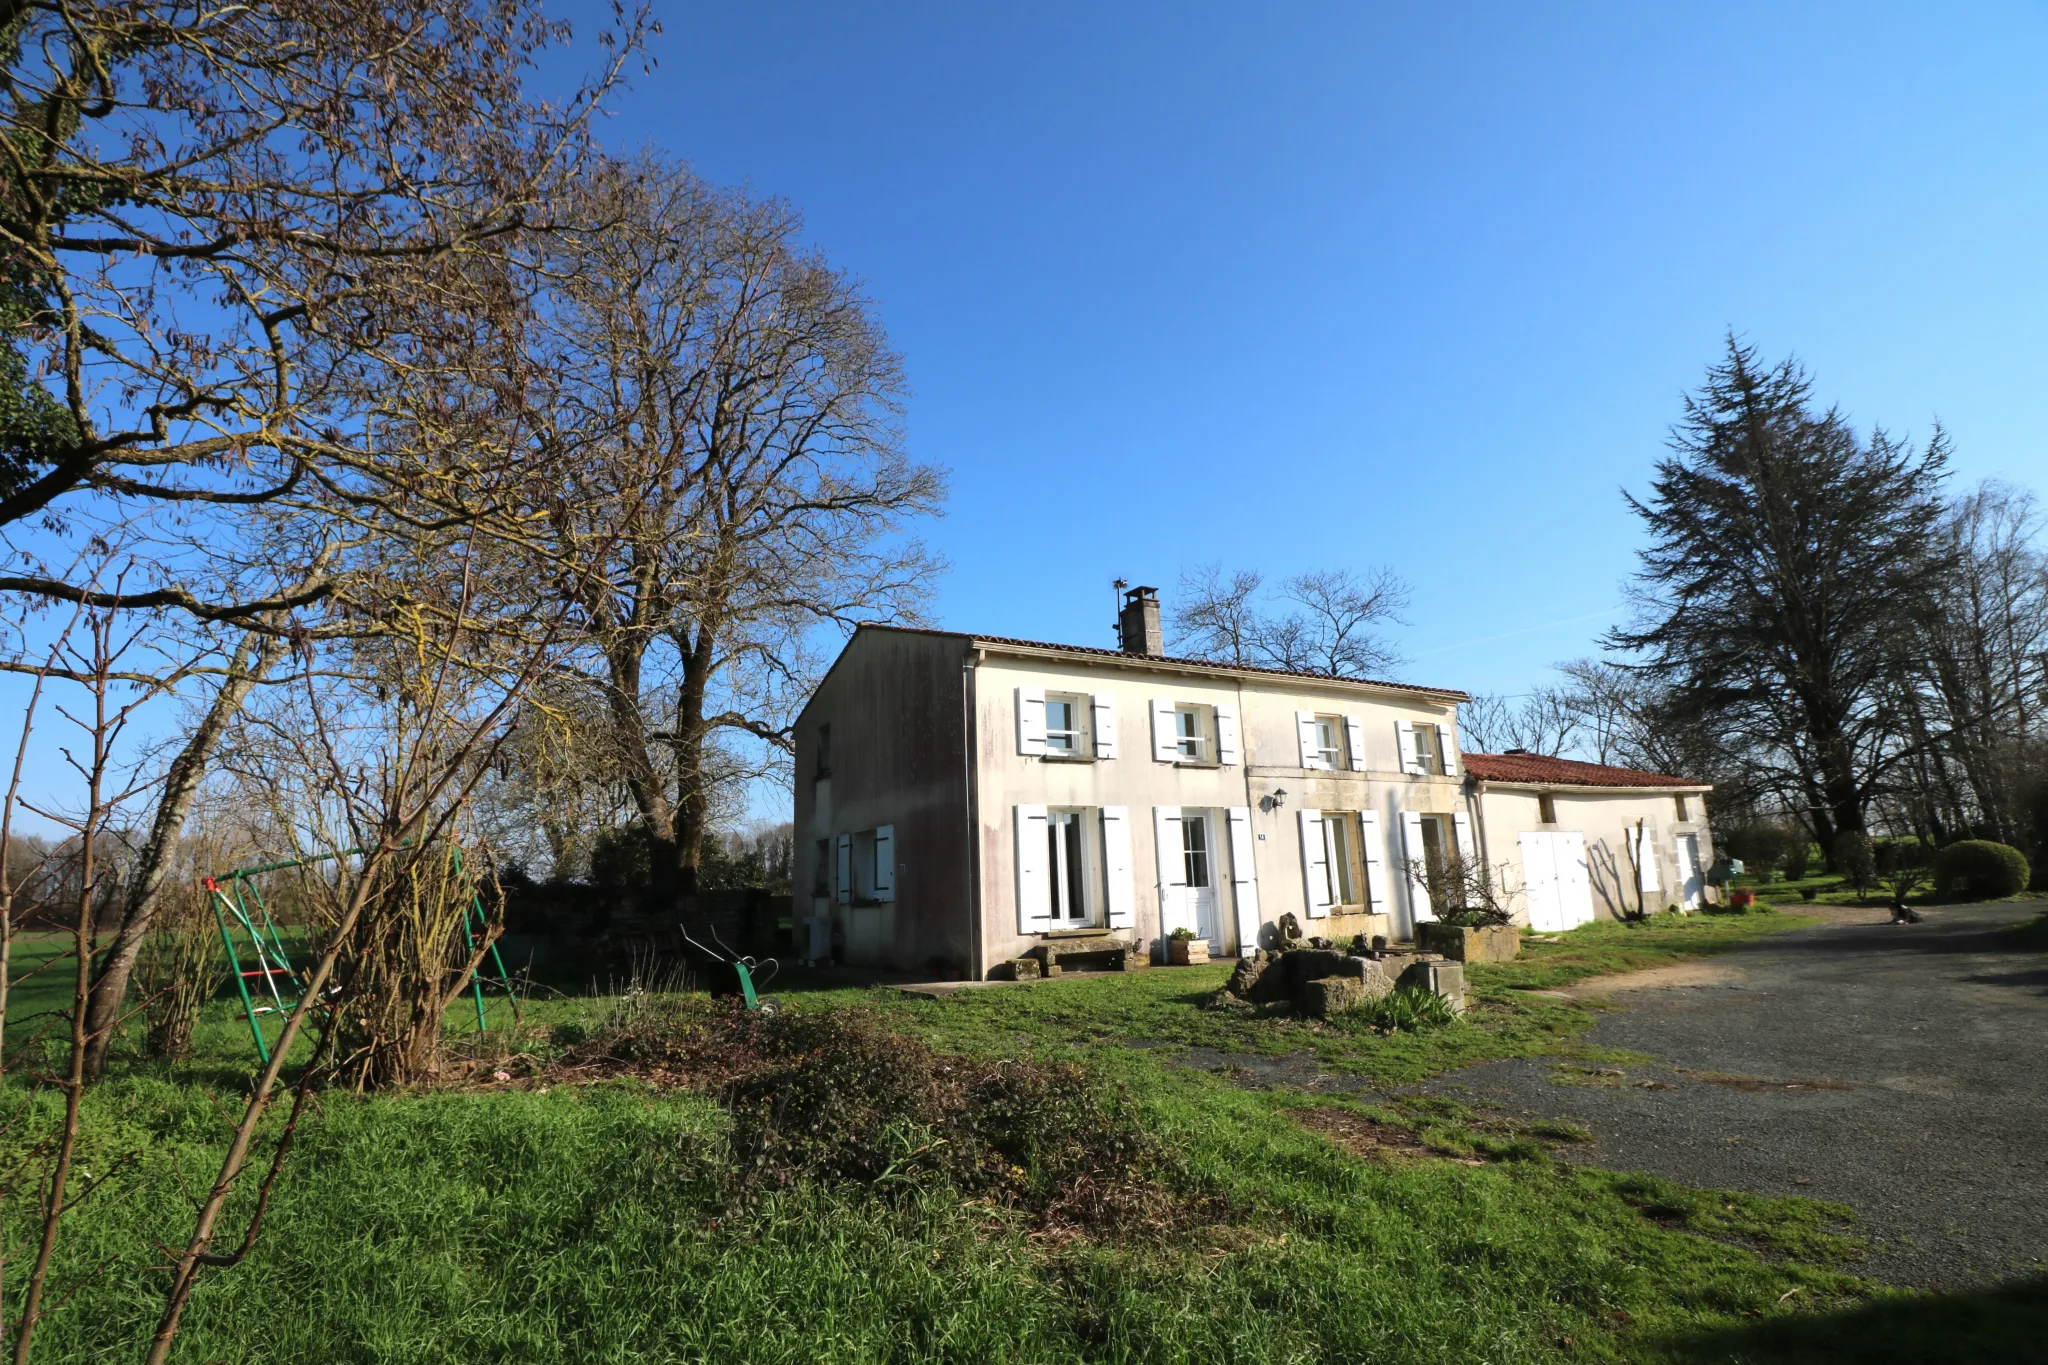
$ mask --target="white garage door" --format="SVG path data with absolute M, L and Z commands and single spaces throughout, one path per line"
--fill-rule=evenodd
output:
M 1519 837 L 1530 927 L 1541 932 L 1559 932 L 1593 920 L 1594 914 L 1583 834 L 1534 832 Z

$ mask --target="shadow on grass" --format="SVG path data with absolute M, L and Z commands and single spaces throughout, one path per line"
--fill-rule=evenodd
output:
M 1900 1363 L 1943 1362 L 1947 1365 L 1971 1365 L 1975 1362 L 2015 1362 L 2048 1360 L 2048 1277 L 2039 1277 L 1980 1292 L 1889 1297 L 1843 1311 L 1770 1318 L 1749 1326 L 1666 1342 L 1662 1358 L 1691 1365 L 1800 1365 L 1842 1362 Z

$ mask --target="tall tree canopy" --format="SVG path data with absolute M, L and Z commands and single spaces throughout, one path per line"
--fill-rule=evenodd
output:
M 1640 558 L 1633 623 L 1610 634 L 1609 645 L 1640 654 L 1670 684 L 1666 700 L 1677 718 L 1720 728 L 1766 771 L 1786 803 L 1805 814 L 1826 849 L 1839 831 L 1862 831 L 1871 801 L 1904 753 L 1892 687 L 1924 616 L 1954 564 L 1940 534 L 1947 445 L 1941 432 L 1917 449 L 1878 430 L 1861 438 L 1837 409 L 1816 410 L 1809 374 L 1792 359 L 1768 367 L 1731 335 L 1725 356 L 1686 404 L 1646 498 L 1627 497 L 1651 538 Z

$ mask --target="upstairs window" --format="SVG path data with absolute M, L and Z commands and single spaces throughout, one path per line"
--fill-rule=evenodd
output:
M 1151 701 L 1153 756 L 1158 762 L 1210 766 L 1238 763 L 1239 733 L 1236 707 L 1229 703 L 1203 704 L 1156 696 Z
M 1050 756 L 1080 757 L 1091 753 L 1087 735 L 1089 698 L 1071 694 L 1047 693 L 1045 700 L 1045 751 Z
M 1687 822 L 1691 819 L 1687 797 L 1683 794 L 1674 796 L 1674 800 L 1677 820 L 1682 823 Z
M 1549 825 L 1557 823 L 1555 800 L 1551 794 L 1547 793 L 1538 794 L 1539 823 Z
M 825 724 L 817 727 L 816 740 L 814 779 L 828 778 L 831 774 L 831 725 Z
M 1342 716 L 1328 715 L 1318 715 L 1314 717 L 1315 745 L 1314 757 L 1319 761 L 1314 766 L 1335 770 L 1346 767 L 1344 751 L 1344 724 Z

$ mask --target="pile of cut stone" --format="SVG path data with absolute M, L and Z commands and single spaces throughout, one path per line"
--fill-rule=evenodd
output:
M 1227 984 L 1202 1001 L 1205 1008 L 1232 1010 L 1286 1007 L 1301 1016 L 1326 1019 L 1405 986 L 1444 996 L 1458 1013 L 1466 1009 L 1463 965 L 1436 953 L 1388 946 L 1385 937 L 1354 941 L 1342 951 L 1323 939 L 1311 939 L 1301 946 L 1292 946 L 1283 935 L 1280 950 L 1259 949 L 1252 957 L 1240 960 Z

